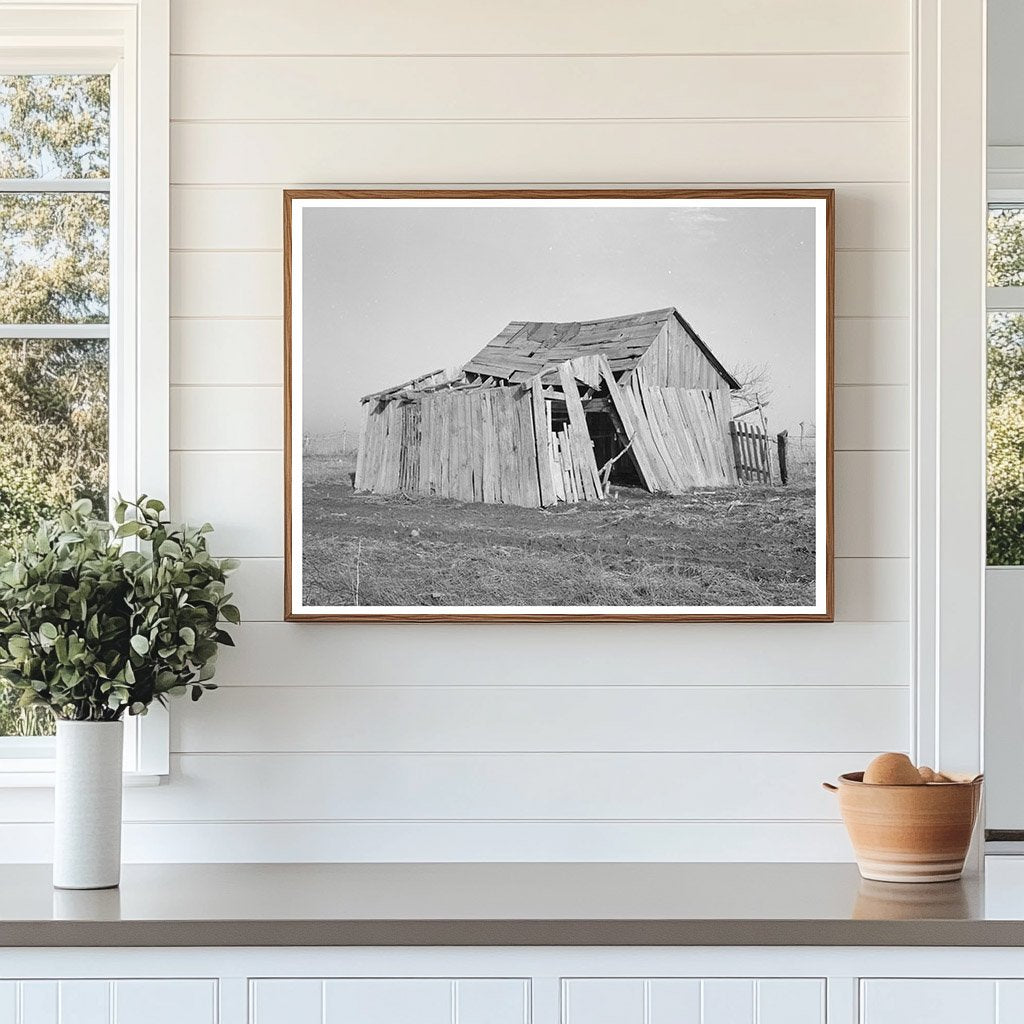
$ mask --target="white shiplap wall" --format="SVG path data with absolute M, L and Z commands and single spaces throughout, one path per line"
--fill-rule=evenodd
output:
M 910 0 L 683 0 L 480 3 L 475 0 L 366 4 L 328 0 L 172 0 L 172 496 L 175 514 L 215 521 L 219 550 L 245 559 L 236 587 L 246 621 L 218 674 L 224 689 L 174 713 L 170 785 L 127 793 L 127 857 L 135 859 L 847 859 L 849 848 L 820 780 L 861 766 L 879 749 L 907 749 L 910 732 Z M 836 463 L 836 624 L 778 624 L 363 626 L 282 623 L 281 189 L 292 185 L 424 184 L 738 184 L 834 186 L 838 189 Z M 6 796 L 7 818 L 43 833 L 49 798 L 27 791 Z

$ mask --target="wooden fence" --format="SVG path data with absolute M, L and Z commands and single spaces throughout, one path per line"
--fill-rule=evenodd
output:
M 740 481 L 771 484 L 773 480 L 769 437 L 763 429 L 756 425 L 744 423 L 740 421 L 731 421 L 729 427 L 736 472 Z

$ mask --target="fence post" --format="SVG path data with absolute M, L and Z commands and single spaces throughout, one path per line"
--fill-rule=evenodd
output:
M 742 460 L 739 439 L 737 435 L 737 425 L 735 421 L 729 421 L 729 429 L 738 483 L 744 483 Z
M 785 486 L 788 482 L 787 455 L 787 446 L 788 430 L 785 430 L 777 435 L 777 442 L 779 469 L 781 483 Z

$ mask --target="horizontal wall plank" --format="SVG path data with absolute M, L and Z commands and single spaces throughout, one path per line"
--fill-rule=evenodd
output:
M 283 381 L 283 324 L 281 319 L 267 320 L 172 320 L 170 327 L 170 381 L 172 385 L 281 385 Z
M 230 577 L 230 590 L 235 596 L 235 602 L 242 612 L 243 621 L 252 622 L 268 621 L 277 623 L 283 619 L 284 609 L 284 558 L 243 558 L 239 568 Z
M 910 275 L 911 261 L 909 251 L 838 251 L 835 262 L 835 315 L 842 317 L 908 317 L 910 312 Z
M 568 862 L 644 861 L 749 862 L 753 861 L 846 862 L 851 860 L 850 842 L 840 821 L 788 822 L 442 822 L 264 822 L 127 822 L 123 831 L 123 855 L 127 863 L 397 862 L 408 861 L 457 862 L 505 861 Z M 53 825 L 47 823 L 0 825 L 0 863 L 51 862 Z
M 216 552 L 261 556 L 281 556 L 283 552 L 283 457 L 280 452 L 188 453 L 171 452 L 171 514 L 177 518 L 192 523 L 212 522 L 216 529 L 211 539 L 211 546 Z
M 911 394 L 908 386 L 843 386 L 835 389 L 835 446 L 837 450 L 908 450 L 910 443 Z
M 282 186 L 258 186 L 176 185 L 171 190 L 171 246 L 176 249 L 280 249 L 282 244 Z M 905 249 L 909 247 L 909 190 L 906 184 L 845 184 L 837 188 L 836 209 L 837 246 L 841 248 L 870 249 Z M 796 187 L 831 187 L 831 182 L 806 182 Z M 764 188 L 785 188 L 786 183 L 767 183 Z
M 839 816 L 834 796 L 822 790 L 818 783 L 868 763 L 872 752 L 785 754 L 694 753 L 684 754 L 385 754 L 175 755 L 170 759 L 176 785 L 125 792 L 125 820 L 359 820 L 572 819 L 826 819 Z
M 283 262 L 280 254 L 261 252 L 190 252 L 186 253 L 171 253 L 170 307 L 172 316 L 208 317 L 217 316 L 240 317 L 282 317 Z
M 171 64 L 171 116 L 173 120 L 435 119 L 670 118 L 788 118 L 905 117 L 909 106 L 910 55 L 901 54 L 769 56 L 623 56 L 550 58 L 539 56 L 406 57 L 174 57 Z
M 910 678 L 910 632 L 906 623 L 766 624 L 699 623 L 547 624 L 340 624 L 248 622 L 233 630 L 238 647 L 221 651 L 216 680 L 222 684 L 288 686 L 293 684 L 360 685 L 546 685 L 553 680 L 562 685 L 590 686 L 596 683 L 639 685 L 716 685 L 723 680 L 723 665 L 728 666 L 727 681 L 740 685 L 906 686 Z M 524 658 L 495 657 L 511 636 Z
M 171 387 L 170 393 L 171 450 L 281 450 L 283 433 L 283 393 L 281 387 L 205 386 L 201 387 Z
M 173 53 L 334 53 L 339 54 L 510 53 L 819 52 L 904 51 L 910 47 L 910 5 L 904 0 L 844 0 L 823 6 L 819 0 L 790 0 L 766 5 L 758 0 L 723 0 L 699 9 L 673 0 L 653 0 L 640 5 L 577 0 L 553 5 L 543 0 L 528 0 L 512 5 L 481 5 L 473 0 L 447 0 L 426 6 L 416 0 L 391 0 L 386 4 L 367 4 L 346 0 L 296 0 L 284 6 L 276 0 L 250 0 L 241 17 L 236 0 L 178 0 L 172 5 L 171 42 Z
M 281 453 L 221 452 L 173 452 L 171 463 L 171 485 L 175 514 L 185 519 L 209 520 L 219 527 L 214 541 L 217 550 L 241 557 L 271 557 L 283 555 L 283 458 Z M 897 452 L 838 452 L 835 456 L 836 498 L 835 503 L 836 555 L 850 557 L 907 557 L 909 553 L 909 455 Z
M 906 621 L 910 620 L 910 588 L 911 566 L 909 558 L 836 558 L 835 565 L 836 620 L 841 622 Z M 873 682 L 868 677 L 864 682 Z
M 281 316 L 283 306 L 282 289 L 283 261 L 279 252 L 229 251 L 188 251 L 171 254 L 171 313 L 176 316 L 200 317 Z M 845 317 L 904 317 L 908 315 L 910 302 L 909 253 L 904 251 L 858 251 L 841 251 L 836 254 L 836 314 Z
M 835 323 L 835 375 L 837 384 L 854 384 L 905 385 L 910 383 L 910 355 L 912 346 L 910 322 L 907 318 L 863 318 L 838 319 Z
M 842 452 L 835 455 L 835 550 L 837 555 L 852 557 L 883 557 L 904 558 L 910 556 L 910 525 L 911 501 L 909 454 L 900 452 Z
M 836 621 L 857 622 L 905 621 L 909 619 L 909 561 L 905 559 L 883 558 L 838 558 L 835 565 Z M 240 568 L 232 578 L 231 588 L 235 595 L 244 620 L 248 622 L 279 622 L 283 616 L 284 560 L 275 558 L 244 558 Z
M 900 121 L 574 122 L 226 123 L 178 123 L 171 126 L 171 183 L 242 184 L 360 182 L 428 183 L 433 182 L 615 182 L 673 181 L 740 183 L 759 181 L 907 182 L 909 174 L 908 124 Z
M 772 752 L 876 750 L 900 747 L 908 731 L 909 699 L 907 687 L 652 687 L 634 686 L 561 687 L 553 683 L 547 687 L 292 687 L 287 695 L 288 714 L 281 714 L 282 691 L 266 687 L 223 687 L 200 702 L 180 705 L 173 718 L 171 752 L 538 752 Z
M 125 822 L 395 821 L 612 820 L 625 821 L 838 820 L 835 798 L 817 784 L 867 764 L 873 752 L 845 753 L 781 753 L 359 754 L 176 754 L 171 757 L 172 786 L 126 788 L 124 803 Z M 12 790 L 5 797 L 2 821 L 51 822 L 54 798 L 50 790 Z

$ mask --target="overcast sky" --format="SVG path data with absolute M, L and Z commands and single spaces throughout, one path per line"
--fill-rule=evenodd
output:
M 598 319 L 675 305 L 729 371 L 750 363 L 768 363 L 775 396 L 768 411 L 770 430 L 798 432 L 798 422 L 814 420 L 814 215 L 811 209 L 734 207 L 730 208 L 344 208 L 339 206 L 303 210 L 303 329 L 304 433 L 320 434 L 358 427 L 360 397 L 438 368 L 464 364 L 511 320 L 564 321 Z

